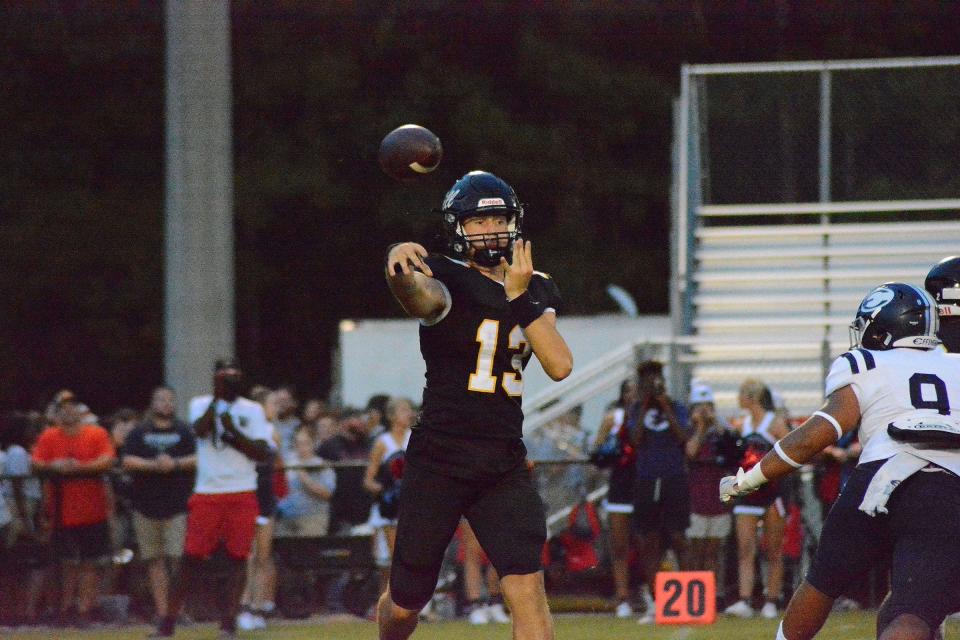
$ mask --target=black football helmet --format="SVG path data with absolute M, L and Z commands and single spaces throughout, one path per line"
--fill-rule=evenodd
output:
M 851 335 L 851 347 L 863 347 L 873 350 L 887 350 L 896 347 L 909 347 L 927 350 L 936 348 L 940 343 L 937 334 L 939 323 L 935 302 L 931 295 L 918 287 L 902 283 L 888 282 L 873 289 L 863 300 L 850 327 Z
M 449 251 L 453 257 L 463 259 L 468 257 L 482 266 L 492 267 L 499 264 L 501 257 L 511 260 L 513 242 L 521 236 L 521 227 L 524 210 L 511 186 L 493 174 L 483 171 L 471 171 L 456 181 L 444 198 L 440 211 Z M 504 214 L 508 219 L 508 233 L 465 235 L 461 221 L 474 215 Z M 478 248 L 470 255 L 471 242 L 496 240 L 496 248 Z
M 934 298 L 937 303 L 940 320 L 940 328 L 938 335 L 950 353 L 960 352 L 960 255 L 945 258 L 931 268 L 925 279 L 925 288 Z

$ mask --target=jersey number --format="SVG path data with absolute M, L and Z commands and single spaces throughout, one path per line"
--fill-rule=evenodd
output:
M 495 393 L 497 386 L 497 377 L 493 374 L 494 358 L 499 338 L 499 321 L 490 319 L 484 319 L 479 326 L 476 335 L 476 340 L 479 344 L 476 370 L 469 375 L 468 390 L 486 393 Z M 501 382 L 504 390 L 509 396 L 521 396 L 523 388 L 523 382 L 521 378 L 522 359 L 529 349 L 522 331 L 518 324 L 509 333 L 508 349 L 517 351 L 518 355 L 511 360 L 515 372 L 504 372 Z
M 911 402 L 916 409 L 936 409 L 940 415 L 950 415 L 950 405 L 946 385 L 943 380 L 934 374 L 920 373 L 915 373 L 909 378 Z M 923 395 L 923 385 L 934 388 L 935 400 L 924 400 Z

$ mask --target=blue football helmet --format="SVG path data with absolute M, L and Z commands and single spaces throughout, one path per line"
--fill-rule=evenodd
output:
M 940 343 L 937 333 L 939 324 L 936 302 L 928 292 L 918 287 L 902 283 L 890 282 L 874 288 L 863 300 L 850 327 L 851 337 L 851 348 L 860 346 L 873 350 L 886 350 L 898 347 L 908 347 L 928 350 L 936 348 Z
M 520 237 L 524 210 L 511 186 L 493 174 L 483 171 L 472 171 L 459 179 L 446 194 L 440 210 L 445 234 L 451 256 L 462 259 L 469 258 L 483 266 L 492 267 L 500 264 L 501 257 L 511 260 L 513 242 Z M 508 231 L 503 233 L 465 235 L 462 225 L 462 221 L 475 215 L 507 215 Z M 497 245 L 495 248 L 475 248 L 471 256 L 470 250 L 473 243 L 481 244 L 478 240 Z
M 933 296 L 937 303 L 940 319 L 940 328 L 938 335 L 950 353 L 960 353 L 960 255 L 945 258 L 931 268 L 925 280 L 925 289 Z

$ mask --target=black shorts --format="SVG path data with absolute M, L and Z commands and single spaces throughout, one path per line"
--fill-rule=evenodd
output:
M 615 466 L 611 471 L 609 479 L 609 486 L 606 500 L 608 511 L 619 513 L 632 513 L 634 504 L 635 467 L 631 464 L 624 466 Z
M 532 482 L 529 472 L 523 463 L 497 478 L 468 480 L 439 474 L 420 465 L 412 464 L 408 459 L 403 480 L 390 582 L 391 598 L 401 607 L 418 611 L 429 601 L 435 589 L 444 554 L 462 516 L 466 517 L 483 549 L 500 576 L 534 573 L 542 569 L 541 557 L 546 534 L 544 505 Z
M 110 532 L 108 523 L 105 521 L 100 523 L 62 528 L 55 533 L 53 549 L 53 558 L 74 562 L 87 561 L 104 561 L 111 556 Z
M 957 551 L 957 542 L 960 538 L 960 478 L 947 472 L 916 472 L 895 489 L 887 503 L 888 513 L 870 517 L 858 509 L 867 486 L 883 461 L 876 461 L 857 467 L 828 515 L 816 556 L 806 578 L 811 585 L 830 597 L 838 597 L 846 586 L 875 565 L 891 560 L 891 592 L 883 608 L 887 620 L 903 613 L 910 613 L 926 621 L 931 628 L 938 627 L 946 615 L 960 609 L 960 555 Z
M 634 488 L 634 507 L 633 518 L 634 528 L 640 535 L 657 531 L 668 533 L 684 532 L 689 526 L 690 518 L 689 479 L 686 475 L 653 479 L 637 479 Z
M 258 464 L 256 468 L 257 472 L 257 477 L 256 496 L 259 508 L 259 516 L 266 518 L 272 517 L 276 514 L 277 506 L 277 499 L 275 494 L 273 485 L 274 465 L 271 463 L 267 464 Z

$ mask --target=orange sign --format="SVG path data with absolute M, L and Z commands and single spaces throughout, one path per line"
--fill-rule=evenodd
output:
M 716 589 L 714 572 L 705 571 L 683 571 L 679 572 L 657 572 L 655 583 L 655 620 L 657 624 L 712 624 L 716 618 Z

